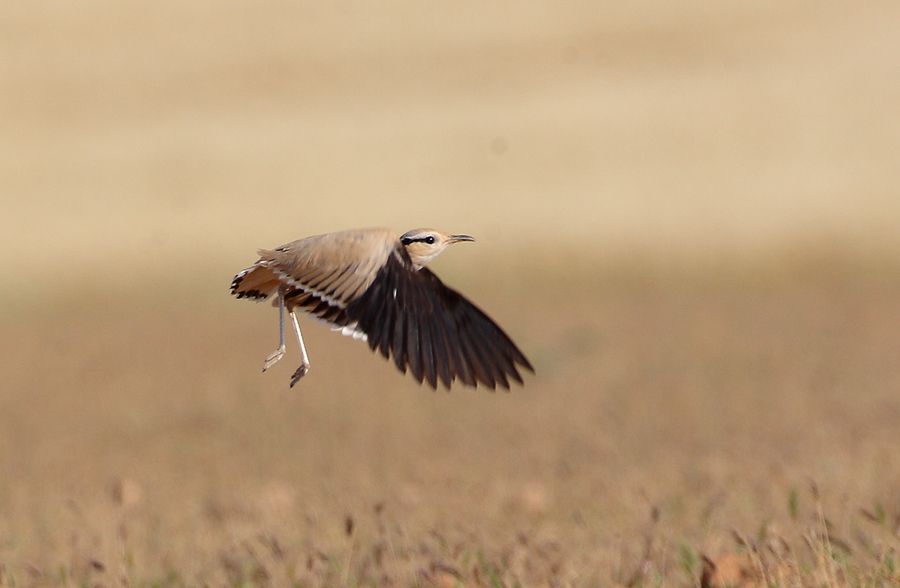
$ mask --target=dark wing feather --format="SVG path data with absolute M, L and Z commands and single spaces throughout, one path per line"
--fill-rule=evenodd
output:
M 522 378 L 517 366 L 533 372 L 531 364 L 505 332 L 482 311 L 456 291 L 444 285 L 436 275 L 427 269 L 413 270 L 401 249 L 392 254 L 368 289 L 344 310 L 343 320 L 354 323 L 358 329 L 366 334 L 371 349 L 392 358 L 400 371 L 409 370 L 418 382 L 426 381 L 435 389 L 440 381 L 447 389 L 457 378 L 465 385 L 509 388 L 511 380 L 522 384 Z
M 429 320 L 421 320 L 419 324 L 420 336 L 420 345 L 425 378 L 433 389 L 437 387 L 437 379 L 433 343 L 433 336 L 430 330 Z

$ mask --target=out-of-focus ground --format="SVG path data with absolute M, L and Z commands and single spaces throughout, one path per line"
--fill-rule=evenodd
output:
M 672 585 L 721 583 L 728 568 L 746 585 L 889 585 L 898 580 L 900 457 L 900 165 L 900 42 L 897 3 L 788 5 L 784 3 L 466 4 L 122 3 L 7 2 L 0 10 L 0 200 L 4 286 L 0 292 L 0 585 L 654 585 Z M 262 376 L 259 367 L 276 342 L 275 312 L 225 295 L 230 275 L 254 260 L 254 250 L 317 232 L 376 224 L 403 230 L 422 225 L 475 234 L 480 242 L 453 249 L 435 264 L 437 273 L 477 301 L 509 331 L 534 362 L 538 373 L 509 394 L 456 389 L 449 394 L 421 389 L 361 345 L 306 322 L 313 369 L 295 390 L 286 388 L 294 356 Z

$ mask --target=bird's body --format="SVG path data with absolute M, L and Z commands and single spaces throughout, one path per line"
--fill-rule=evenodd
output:
M 303 238 L 270 250 L 260 250 L 257 262 L 234 277 L 230 290 L 235 297 L 262 300 L 272 297 L 280 312 L 280 347 L 266 360 L 264 371 L 284 356 L 284 310 L 290 313 L 301 350 L 301 364 L 291 380 L 292 387 L 308 370 L 309 363 L 294 309 L 301 309 L 326 322 L 344 334 L 366 340 L 373 350 L 377 349 L 403 372 L 408 369 L 419 382 L 427 380 L 432 387 L 437 387 L 438 378 L 448 389 L 456 378 L 468 386 L 509 387 L 509 378 L 522 383 L 516 364 L 532 371 L 530 363 L 498 325 L 460 294 L 444 285 L 425 265 L 452 243 L 474 240 L 466 235 L 447 235 L 428 229 L 418 229 L 399 235 L 387 229 L 363 229 L 337 232 Z

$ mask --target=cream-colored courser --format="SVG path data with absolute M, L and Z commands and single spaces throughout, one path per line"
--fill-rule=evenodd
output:
M 439 380 L 447 389 L 457 379 L 466 385 L 509 388 L 509 379 L 523 383 L 517 365 L 533 372 L 532 364 L 493 320 L 459 293 L 443 284 L 425 265 L 452 244 L 475 240 L 467 235 L 447 235 L 431 229 L 417 229 L 398 235 L 388 229 L 359 229 L 307 237 L 270 250 L 259 250 L 259 260 L 235 276 L 230 287 L 233 296 L 259 301 L 274 297 L 273 304 L 279 308 L 279 347 L 265 359 L 263 372 L 285 355 L 285 309 L 289 313 L 300 346 L 301 364 L 291 377 L 291 387 L 308 372 L 310 364 L 295 311 L 300 309 L 328 323 L 343 334 L 367 341 L 372 350 L 378 349 L 385 358 L 392 357 L 401 373 L 409 370 L 419 383 L 426 381 L 435 389 Z

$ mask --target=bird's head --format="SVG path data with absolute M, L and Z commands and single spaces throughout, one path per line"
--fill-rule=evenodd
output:
M 473 237 L 463 234 L 447 235 L 432 229 L 414 229 L 403 234 L 400 238 L 401 245 L 404 247 L 415 267 L 419 269 L 425 265 L 445 250 L 449 245 L 460 242 L 474 241 Z

